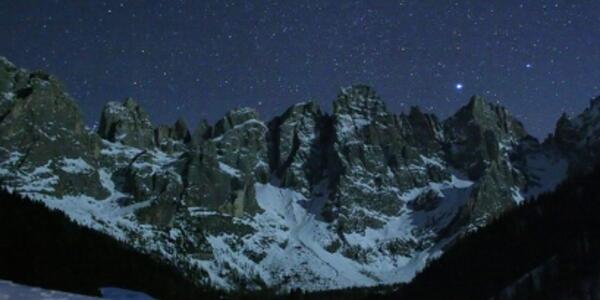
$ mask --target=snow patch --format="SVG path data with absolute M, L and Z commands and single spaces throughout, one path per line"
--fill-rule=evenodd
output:
M 108 299 L 115 300 L 153 300 L 155 299 L 144 293 L 120 288 L 112 287 L 104 287 L 99 289 L 103 297 Z
M 237 169 L 232 167 L 225 163 L 221 162 L 219 162 L 219 166 L 220 170 L 229 175 L 235 177 L 241 177 L 241 172 Z
M 16 300 L 23 299 L 57 300 L 86 300 L 99 299 L 99 298 L 52 290 L 44 289 L 37 287 L 28 286 L 14 283 L 10 281 L 0 280 L 0 299 L 7 299 L 5 300 L 14 299 Z
M 67 158 L 63 158 L 61 161 L 62 166 L 61 167 L 62 170 L 68 173 L 79 174 L 87 174 L 93 171 L 95 169 L 89 165 L 86 161 L 81 158 L 73 159 Z

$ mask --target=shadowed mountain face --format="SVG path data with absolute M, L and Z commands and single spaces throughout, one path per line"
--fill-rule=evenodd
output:
M 486 224 L 490 219 L 527 198 L 553 188 L 569 173 L 584 166 L 600 148 L 598 99 L 576 119 L 560 118 L 555 135 L 539 144 L 507 110 L 476 96 L 445 122 L 414 107 L 409 114 L 393 114 L 372 88 L 359 85 L 341 89 L 331 114 L 326 114 L 313 102 L 298 103 L 273 120 L 263 121 L 252 108 L 237 108 L 213 125 L 203 122 L 191 131 L 182 119 L 171 125 L 153 125 L 144 111 L 133 99 L 106 104 L 97 133 L 85 128 L 78 107 L 52 75 L 19 69 L 3 58 L 0 62 L 0 178 L 6 187 L 62 211 L 81 224 L 112 235 L 145 252 L 159 254 L 198 280 L 224 289 L 258 289 L 266 286 L 284 290 L 295 288 L 315 290 L 408 281 L 433 256 L 439 255 L 457 236 Z
M 506 213 L 500 218 L 473 234 L 460 240 L 441 257 L 430 264 L 407 285 L 400 286 L 395 292 L 381 299 L 587 299 L 594 299 L 600 292 L 600 260 L 597 254 L 600 249 L 600 220 L 597 216 L 597 212 L 600 208 L 600 192 L 598 188 L 600 177 L 600 165 L 591 172 L 572 176 L 561 184 L 552 192 L 542 194 L 534 200 Z

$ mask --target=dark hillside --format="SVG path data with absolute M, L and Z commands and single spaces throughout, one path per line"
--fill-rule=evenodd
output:
M 565 298 L 572 299 L 599 299 L 584 297 L 599 292 L 598 279 L 600 272 L 600 189 L 600 168 L 596 168 L 591 174 L 572 177 L 559 186 L 554 192 L 547 193 L 515 209 L 508 212 L 488 226 L 460 240 L 439 259 L 434 261 L 409 284 L 404 286 L 389 299 L 488 299 L 492 298 L 545 299 Z
M 173 267 L 153 257 L 136 251 L 130 247 L 102 233 L 80 226 L 72 221 L 61 212 L 47 209 L 42 203 L 37 203 L 0 189 L 0 279 L 10 280 L 19 283 L 53 289 L 92 295 L 99 295 L 98 287 L 113 286 L 141 291 L 160 299 L 215 299 L 217 294 L 194 284 Z

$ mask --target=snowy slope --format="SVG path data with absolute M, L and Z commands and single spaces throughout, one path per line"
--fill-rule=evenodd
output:
M 218 253 L 215 261 L 197 262 L 209 271 L 212 281 L 218 283 L 228 281 L 220 275 L 225 265 L 245 273 L 254 273 L 270 286 L 282 286 L 286 289 L 297 288 L 308 290 L 319 290 L 333 287 L 370 286 L 385 283 L 408 281 L 424 266 L 430 256 L 439 254 L 439 246 L 432 244 L 421 252 L 403 256 L 392 255 L 384 250 L 379 249 L 383 243 L 399 239 L 416 240 L 426 237 L 435 238 L 435 230 L 446 226 L 452 219 L 464 203 L 472 182 L 453 177 L 449 182 L 433 183 L 426 187 L 410 191 L 405 194 L 406 201 L 410 201 L 424 190 L 434 190 L 442 194 L 442 204 L 430 213 L 416 212 L 408 209 L 400 216 L 391 218 L 384 215 L 377 216 L 386 220 L 386 225 L 379 229 L 369 229 L 363 234 L 346 235 L 347 243 L 371 250 L 367 262 L 358 262 L 347 257 L 338 251 L 330 252 L 325 249 L 336 236 L 327 223 L 320 219 L 317 214 L 324 199 L 308 199 L 301 194 L 289 189 L 279 188 L 269 184 L 256 184 L 257 199 L 264 212 L 252 218 L 242 221 L 256 228 L 257 233 L 244 239 L 240 249 L 230 246 L 228 241 L 234 237 L 226 234 L 209 237 L 212 248 Z M 257 263 L 239 254 L 245 251 L 265 252 L 265 258 Z

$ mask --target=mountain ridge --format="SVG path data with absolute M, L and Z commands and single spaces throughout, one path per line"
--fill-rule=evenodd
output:
M 475 96 L 455 114 L 443 121 L 414 107 L 408 114 L 392 114 L 373 89 L 361 84 L 342 89 L 334 102 L 332 114 L 324 113 L 315 102 L 298 103 L 270 121 L 262 121 L 255 109 L 236 108 L 212 125 L 204 121 L 191 131 L 182 119 L 171 125 L 154 126 L 143 108 L 132 99 L 106 103 L 97 133 L 86 130 L 78 108 L 54 76 L 18 69 L 3 58 L 0 70 L 0 176 L 7 188 L 61 210 L 80 223 L 121 239 L 142 251 L 156 253 L 182 268 L 194 267 L 197 280 L 225 289 L 298 288 L 313 290 L 409 281 L 431 258 L 440 254 L 456 237 L 486 224 L 490 219 L 528 198 L 555 186 L 600 146 L 595 105 L 570 122 L 562 118 L 555 135 L 540 143 L 506 109 Z M 564 133 L 576 132 L 576 143 L 582 135 L 587 139 L 573 148 Z

